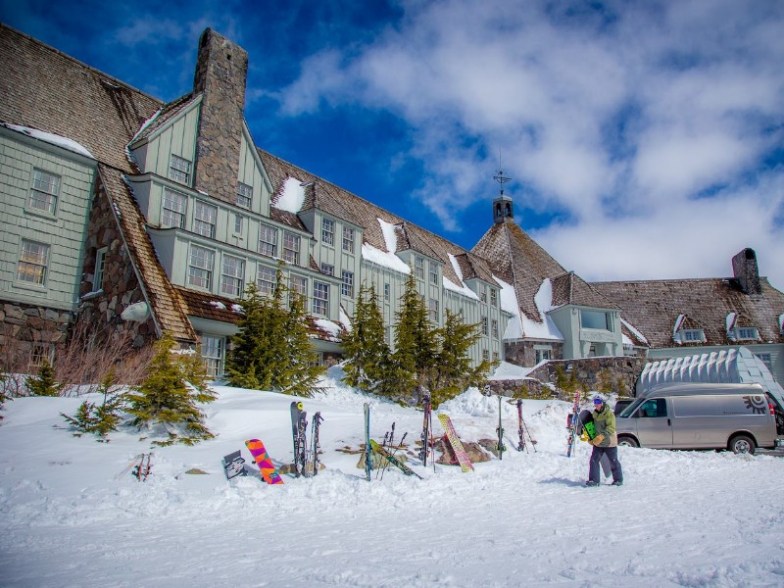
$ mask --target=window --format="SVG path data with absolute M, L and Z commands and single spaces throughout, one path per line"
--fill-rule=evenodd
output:
M 188 272 L 188 284 L 197 287 L 211 290 L 212 284 L 212 277 L 214 265 L 214 251 L 206 248 L 195 245 L 191 245 L 190 258 Z
M 383 290 L 384 300 L 389 303 L 391 295 L 390 288 L 390 284 L 388 283 L 384 283 Z
M 267 296 L 271 296 L 273 295 L 276 283 L 276 270 L 262 265 L 258 263 L 257 271 L 256 285 L 260 294 Z
M 222 376 L 224 372 L 225 346 L 225 341 L 223 337 L 204 335 L 201 336 L 201 356 L 208 376 L 212 379 L 216 379 Z
M 200 235 L 211 238 L 215 238 L 215 231 L 217 215 L 217 208 L 197 200 L 194 207 L 194 232 Z
M 322 273 L 326 275 L 333 276 L 334 274 L 334 266 L 330 264 L 324 263 L 322 263 L 320 268 Z
M 355 233 L 354 229 L 347 227 L 343 227 L 342 242 L 342 249 L 347 252 L 354 253 Z
M 243 216 L 235 213 L 234 218 L 234 228 L 233 232 L 237 235 L 243 235 L 244 231 L 244 225 L 245 225 Z
M 682 332 L 682 340 L 686 342 L 701 342 L 705 341 L 704 331 L 700 329 L 684 329 Z
M 45 286 L 46 284 L 49 256 L 49 245 L 24 239 L 22 239 L 22 244 L 20 257 L 18 262 L 16 280 L 40 286 Z
M 329 285 L 325 283 L 314 281 L 313 298 L 313 313 L 317 315 L 328 315 L 329 291 Z
M 488 335 L 489 330 L 488 327 L 488 318 L 486 317 L 481 317 L 481 334 L 484 335 Z
M 550 360 L 552 355 L 552 351 L 550 347 L 538 346 L 534 346 L 535 356 L 535 363 L 537 364 L 543 361 Z
M 247 209 L 250 209 L 252 205 L 253 191 L 253 187 L 249 185 L 239 182 L 238 185 L 236 197 L 235 202 L 237 206 Z
M 283 247 L 283 257 L 286 262 L 295 265 L 299 265 L 300 261 L 300 236 L 289 232 L 284 232 Z
M 499 329 L 498 322 L 496 319 L 492 319 L 491 324 L 491 333 L 492 337 L 497 338 L 499 337 Z
M 185 215 L 187 204 L 187 198 L 184 194 L 165 188 L 163 196 L 163 207 L 161 223 L 163 227 L 172 227 L 183 228 L 185 225 Z
M 494 362 L 498 362 L 500 358 L 499 353 L 496 351 L 494 351 L 493 354 L 493 358 Z
M 45 171 L 38 169 L 34 169 L 32 185 L 28 206 L 33 209 L 39 210 L 54 215 L 56 211 L 58 198 L 60 189 L 60 177 Z
M 430 283 L 434 285 L 438 285 L 438 265 L 432 261 L 429 265 L 429 271 Z
M 277 229 L 262 224 L 260 227 L 259 243 L 258 250 L 260 254 L 273 258 L 277 257 L 277 245 L 278 233 Z
M 432 322 L 437 323 L 439 322 L 439 304 L 438 300 L 430 298 L 428 302 L 428 310 L 429 318 Z
M 170 157 L 169 177 L 174 180 L 181 183 L 186 184 L 190 184 L 191 166 L 191 162 L 188 160 L 173 154 Z
M 104 247 L 97 250 L 92 283 L 92 292 L 98 292 L 103 290 L 103 282 L 105 258 L 108 248 Z
M 480 298 L 481 302 L 486 303 L 487 301 L 487 290 L 485 285 L 479 285 L 479 290 Z
M 482 350 L 482 359 L 485 361 L 489 361 L 489 356 L 490 358 L 489 352 L 487 349 L 483 349 L 485 350 Z
M 294 275 L 290 275 L 290 286 L 291 290 L 299 294 L 304 297 L 306 297 L 308 292 L 307 288 L 308 286 L 308 282 L 307 278 L 300 276 Z
M 220 289 L 221 293 L 234 296 L 240 296 L 244 289 L 244 268 L 245 264 L 244 260 L 228 255 L 224 255 L 222 264 L 221 287 Z
M 611 330 L 609 327 L 609 317 L 608 313 L 599 311 L 586 310 L 582 309 L 580 313 L 581 319 L 581 327 L 584 328 L 606 330 Z
M 321 239 L 323 243 L 330 245 L 334 245 L 334 236 L 335 224 L 333 220 L 325 218 L 322 218 L 322 224 Z
M 641 405 L 635 416 L 642 418 L 649 418 L 666 417 L 667 415 L 666 399 L 660 398 L 662 399 L 654 399 L 646 401 Z
M 341 294 L 344 296 L 353 297 L 354 293 L 354 276 L 353 272 L 343 270 L 342 275 Z
M 490 304 L 495 307 L 498 305 L 498 299 L 497 295 L 498 291 L 494 288 L 490 288 Z
M 757 329 L 753 327 L 736 327 L 735 330 L 736 339 L 741 340 L 754 340 L 758 339 Z
M 417 278 L 424 279 L 424 259 L 421 257 L 415 257 L 415 275 Z

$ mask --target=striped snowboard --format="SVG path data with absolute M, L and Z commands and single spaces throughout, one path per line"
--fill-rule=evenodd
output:
M 245 442 L 246 446 L 252 455 L 261 472 L 262 478 L 269 484 L 283 484 L 283 480 L 274 465 L 263 443 L 257 439 L 252 439 Z
M 458 461 L 463 472 L 472 471 L 474 469 L 469 457 L 464 448 L 457 434 L 449 416 L 443 413 L 439 413 L 438 418 L 443 428 L 446 433 L 447 439 Z

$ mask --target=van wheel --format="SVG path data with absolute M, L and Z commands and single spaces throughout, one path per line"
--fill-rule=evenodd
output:
M 618 443 L 619 446 L 630 447 L 635 447 L 635 448 L 639 447 L 639 443 L 633 438 L 624 436 L 619 438 Z
M 737 435 L 730 440 L 729 449 L 736 454 L 754 454 L 755 450 L 755 444 L 752 438 L 746 435 Z

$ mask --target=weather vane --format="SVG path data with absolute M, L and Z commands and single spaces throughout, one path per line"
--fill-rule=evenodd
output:
M 501 157 L 499 152 L 499 170 L 497 174 L 492 178 L 500 184 L 500 195 L 504 195 L 504 184 L 512 179 L 509 177 L 504 175 L 503 170 L 501 164 Z

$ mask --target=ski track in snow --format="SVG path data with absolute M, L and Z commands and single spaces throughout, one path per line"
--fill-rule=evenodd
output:
M 474 472 L 464 473 L 452 466 L 422 467 L 414 457 L 409 462 L 425 481 L 406 477 L 393 468 L 368 483 L 356 465 L 359 457 L 334 451 L 347 445 L 356 448 L 362 438 L 362 402 L 372 405 L 371 432 L 379 440 L 395 421 L 397 440 L 406 432 L 409 446 L 419 437 L 422 413 L 366 397 L 331 383 L 331 391 L 303 401 L 310 418 L 317 409 L 326 418 L 321 429 L 322 460 L 328 467 L 312 479 L 284 477 L 284 486 L 267 486 L 256 475 L 224 480 L 220 457 L 240 448 L 252 471 L 257 472 L 243 441 L 258 436 L 279 465 L 292 457 L 288 396 L 220 387 L 220 399 L 206 407 L 209 428 L 219 437 L 192 447 L 154 448 L 152 475 L 142 484 L 125 471 L 134 455 L 149 450 L 150 439 L 127 429 L 114 434 L 108 445 L 70 435 L 59 412 L 74 413 L 82 398 L 24 398 L 8 402 L 0 429 L 0 585 L 5 586 L 354 586 L 358 587 L 657 586 L 784 586 L 784 517 L 781 506 L 784 460 L 770 455 L 742 456 L 712 452 L 672 452 L 621 448 L 620 454 L 625 476 L 624 487 L 583 488 L 590 447 L 578 441 L 574 458 L 565 458 L 567 402 L 525 400 L 524 413 L 538 451 L 516 452 L 517 420 L 515 405 L 502 404 L 508 447 L 502 459 L 476 464 Z M 498 401 L 471 390 L 440 408 L 450 415 L 463 440 L 495 437 Z M 193 467 L 203 469 L 208 475 L 184 474 Z

